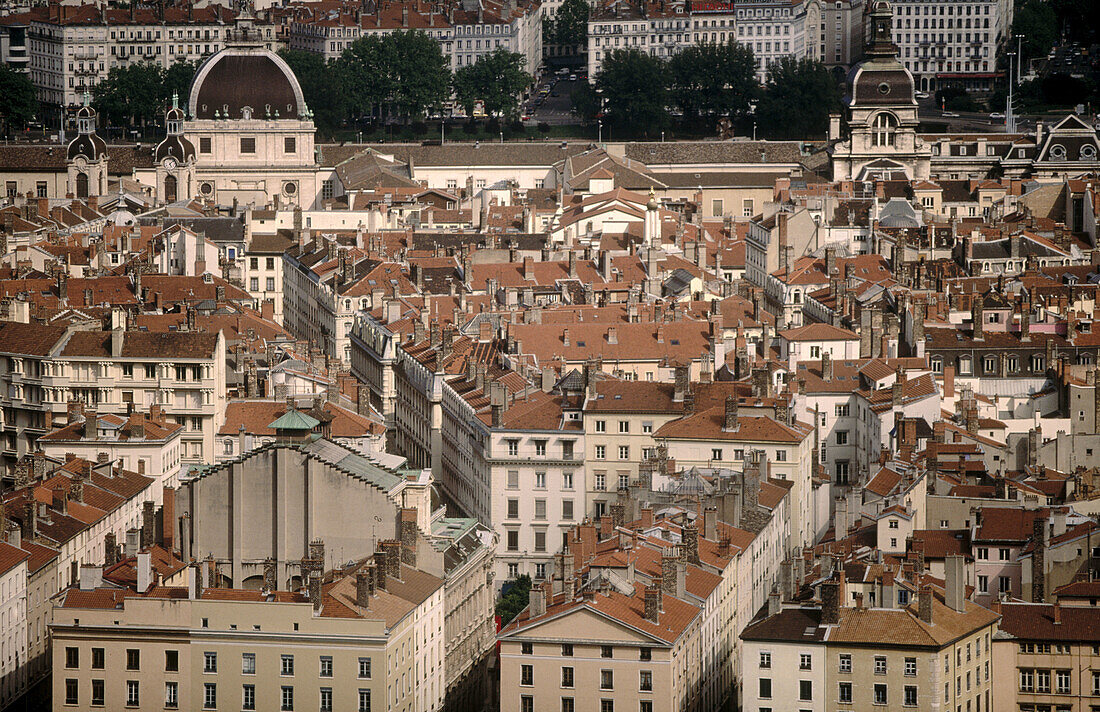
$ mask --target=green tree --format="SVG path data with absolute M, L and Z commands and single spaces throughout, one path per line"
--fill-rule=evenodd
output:
M 530 577 L 525 574 L 515 579 L 508 591 L 497 601 L 496 612 L 501 618 L 501 626 L 506 625 L 520 613 L 529 604 L 529 595 L 532 584 Z
M 573 112 L 586 124 L 591 124 L 600 112 L 600 96 L 596 92 L 593 85 L 586 81 L 581 83 L 574 90 L 571 96 Z
M 596 81 L 596 87 L 603 100 L 603 112 L 620 126 L 634 133 L 649 136 L 668 124 L 668 66 L 663 60 L 636 49 L 615 49 L 606 55 Z
M 1045 56 L 1058 39 L 1058 18 L 1051 4 L 1043 0 L 1028 0 L 1016 9 L 1012 27 L 1012 34 L 1024 35 L 1022 48 L 1025 59 Z M 1010 46 L 1015 50 L 1015 41 Z
M 284 49 L 279 51 L 279 55 L 293 71 L 302 89 L 304 98 L 310 110 L 314 112 L 314 120 L 317 127 L 323 131 L 330 132 L 337 128 L 347 116 L 348 108 L 347 95 L 341 75 L 333 62 L 326 62 L 323 57 L 315 53 L 299 50 Z
M 111 67 L 107 77 L 93 88 L 93 104 L 97 110 L 107 115 L 112 122 L 143 124 L 154 119 L 160 113 L 166 99 L 165 72 L 160 66 L 151 62 L 143 62 L 122 67 Z
M 768 68 L 764 88 L 757 110 L 757 121 L 759 130 L 768 138 L 806 138 L 824 135 L 828 129 L 829 115 L 842 109 L 840 88 L 829 70 L 820 62 L 807 58 L 797 59 L 787 56 Z
M 499 113 L 508 118 L 514 118 L 517 114 L 520 93 L 530 84 L 531 78 L 524 70 L 525 59 L 522 55 L 499 48 L 489 54 L 483 55 L 472 65 L 468 65 L 457 70 L 454 75 L 453 86 L 456 99 L 466 110 L 467 115 L 471 115 L 476 101 L 481 100 L 487 113 L 491 115 Z
M 391 99 L 402 115 L 408 118 L 421 115 L 428 108 L 441 106 L 447 98 L 451 82 L 451 72 L 436 40 L 421 31 L 400 31 L 387 36 L 385 40 L 392 48 L 387 54 L 393 59 L 390 68 L 394 89 Z
M 392 52 L 392 43 L 385 42 L 383 38 L 376 35 L 367 35 L 358 39 L 345 49 L 334 65 L 334 82 L 340 87 L 348 109 L 356 116 L 381 114 L 381 105 L 390 100 L 395 88 L 395 82 L 390 70 L 393 63 Z
M 0 119 L 3 123 L 4 134 L 8 135 L 14 126 L 22 125 L 34 118 L 38 105 L 34 88 L 27 74 L 15 71 L 9 65 L 0 63 Z
M 672 57 L 669 63 L 672 98 L 688 118 L 703 114 L 717 117 L 726 116 L 736 119 L 748 113 L 751 101 L 756 97 L 759 87 L 755 77 L 755 60 L 752 49 L 731 39 L 724 44 L 705 42 L 692 45 Z
M 587 29 L 590 7 L 587 0 L 564 0 L 560 6 L 553 22 L 553 30 L 552 41 L 557 44 L 569 46 L 581 45 L 586 47 L 587 41 Z
M 164 73 L 164 95 L 166 100 L 170 100 L 173 94 L 177 95 L 180 107 L 185 107 L 189 99 L 191 83 L 201 62 L 180 60 L 171 65 Z

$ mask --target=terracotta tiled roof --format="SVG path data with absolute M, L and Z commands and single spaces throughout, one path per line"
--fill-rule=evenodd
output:
M 1001 633 L 1023 640 L 1064 641 L 1094 643 L 1100 642 L 1100 608 L 1080 606 L 1062 606 L 1059 613 L 1061 623 L 1056 623 L 1054 619 L 1054 605 L 1033 603 L 1012 603 L 1001 603 L 1000 611 L 1002 616 L 999 627 Z
M 724 429 L 724 408 L 715 407 L 705 411 L 667 423 L 659 428 L 654 437 L 660 438 L 722 440 L 741 442 L 755 442 L 759 441 L 797 443 L 803 440 L 811 430 L 807 425 L 797 422 L 791 426 L 785 425 L 769 417 L 741 415 L 738 419 L 738 428 L 728 431 Z
M 5 573 L 24 561 L 30 559 L 31 554 L 23 549 L 12 546 L 6 543 L 0 543 L 0 574 Z
M 1009 541 L 1022 542 L 1031 538 L 1033 534 L 1033 523 L 1036 518 L 1045 518 L 1045 512 L 1005 507 L 986 507 L 981 510 L 980 524 L 975 531 L 974 542 L 1005 542 Z

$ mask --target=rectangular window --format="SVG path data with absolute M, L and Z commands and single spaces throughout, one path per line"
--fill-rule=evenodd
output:
M 91 702 L 92 706 L 104 706 L 105 702 L 105 680 L 101 679 L 93 679 L 91 682 Z
M 333 658 L 330 656 L 320 656 L 320 666 L 319 675 L 320 677 L 331 678 L 333 675 Z
M 624 421 L 619 421 L 619 433 L 624 434 L 630 432 L 629 421 L 622 420 Z
M 371 690 L 367 689 L 358 689 L 358 712 L 371 712 Z
M 563 643 L 561 646 L 561 656 L 572 657 L 573 655 L 573 645 L 571 644 Z
M 254 137 L 240 137 L 240 154 L 256 154 L 256 141 Z
M 518 530 L 508 530 L 506 534 L 507 551 L 519 551 L 519 534 Z
M 804 654 L 800 654 L 800 670 L 812 670 L 812 655 L 803 653 Z
M 519 519 L 519 499 L 509 499 L 507 502 L 507 517 L 510 519 Z
M 371 679 L 371 658 L 367 657 L 360 657 L 358 660 L 358 679 Z
M 256 658 L 254 653 L 242 653 L 242 674 L 249 675 L 254 675 L 256 672 Z
M 211 141 L 211 137 L 200 137 L 199 142 L 199 149 L 200 153 L 208 154 L 212 152 Z
M 562 520 L 573 520 L 574 516 L 573 505 L 573 500 L 562 500 Z
M 874 656 L 874 673 L 877 675 L 885 675 L 887 672 L 887 661 L 885 656 Z
M 519 489 L 519 471 L 515 470 L 509 470 L 507 473 L 507 478 L 506 485 L 507 489 Z
M 614 690 L 613 674 L 613 670 L 600 670 L 600 690 Z
M 319 712 L 332 712 L 333 708 L 332 697 L 332 688 L 328 687 L 320 687 L 319 706 Z
M 540 552 L 546 552 L 546 531 L 537 531 L 534 533 L 535 551 Z
M 275 290 L 275 277 L 267 277 L 265 281 L 265 285 L 266 291 L 270 292 Z
M 839 664 L 838 666 L 839 672 L 846 673 L 850 673 L 852 670 L 852 659 L 850 654 L 839 654 Z
M 766 651 L 759 652 L 759 667 L 762 669 L 771 669 L 771 653 Z
M 165 682 L 165 707 L 169 709 L 174 709 L 178 708 L 178 683 L 173 681 Z
M 217 673 L 217 654 L 214 652 L 204 652 L 204 666 L 203 673 Z
M 906 685 L 904 688 L 904 693 L 903 704 L 906 706 L 917 706 L 917 687 L 913 685 Z
M 601 658 L 613 658 L 613 646 L 603 645 L 601 648 Z
M 216 709 L 217 705 L 217 692 L 216 683 L 204 683 L 203 705 L 203 709 Z
M 651 692 L 653 689 L 653 684 L 652 671 L 646 670 L 639 671 L 639 690 L 643 692 Z
M 838 694 L 839 702 L 844 703 L 852 703 L 852 682 L 841 682 L 839 685 Z
M 520 712 L 534 712 L 534 706 L 533 697 L 529 695 L 522 695 L 521 698 Z
M 105 665 L 105 652 L 104 648 L 91 648 L 91 669 L 104 669 Z M 174 652 L 173 650 L 168 652 Z
M 37 181 L 36 184 L 36 198 L 48 198 L 48 186 L 47 182 L 43 181 Z
M 134 649 L 127 649 L 126 654 L 126 670 L 140 670 L 140 650 Z
M 79 668 L 79 648 L 75 647 L 66 647 L 65 652 L 66 661 L 65 666 L 68 669 L 74 669 Z
M 526 664 L 521 666 L 520 684 L 524 686 L 533 686 L 533 665 Z
M 546 480 L 546 472 L 535 472 L 535 489 L 546 489 L 547 485 Z M 536 510 L 537 512 L 537 505 Z
M 79 697 L 79 680 L 70 678 L 65 680 L 65 705 L 77 705 Z
M 281 706 L 280 708 L 282 712 L 292 712 L 294 708 L 294 688 L 290 686 L 281 686 Z
M 618 456 L 620 460 L 629 460 L 629 446 L 625 445 L 620 445 L 618 448 Z
M 135 707 L 140 705 L 140 689 L 139 682 L 134 680 L 127 680 L 127 690 L 126 705 L 129 707 Z
M 284 137 L 284 152 L 288 154 L 292 154 L 296 153 L 296 137 Z
M 888 704 L 887 684 L 874 684 L 873 697 L 873 702 L 877 705 L 884 705 Z
M 535 499 L 535 520 L 546 520 L 546 499 Z
M 759 678 L 759 692 L 758 697 L 762 699 L 770 699 L 772 696 L 772 680 L 769 678 Z
M 561 686 L 564 688 L 574 688 L 574 667 L 561 667 Z
M 799 697 L 800 701 L 812 701 L 812 689 L 813 683 L 809 680 L 799 680 Z

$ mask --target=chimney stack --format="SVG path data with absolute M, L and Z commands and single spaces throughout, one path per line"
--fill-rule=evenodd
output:
M 662 590 L 659 582 L 654 582 L 654 584 L 646 587 L 644 593 L 644 613 L 646 620 L 656 625 L 659 624 L 662 601 Z

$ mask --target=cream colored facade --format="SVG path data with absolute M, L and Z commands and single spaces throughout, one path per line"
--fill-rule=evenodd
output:
M 501 712 L 522 712 L 526 709 L 541 710 L 563 710 L 562 698 L 572 699 L 576 710 L 600 709 L 604 700 L 612 701 L 615 710 L 682 710 L 688 680 L 698 677 L 701 661 L 700 626 L 698 616 L 678 640 L 669 645 L 591 609 L 582 608 L 505 637 L 500 640 Z M 562 668 L 572 668 L 573 686 L 564 687 Z M 652 675 L 652 690 L 641 690 L 642 672 Z M 604 671 L 611 673 L 611 689 L 600 687 Z M 524 684 L 524 665 L 531 666 L 530 684 Z M 572 645 L 572 656 L 563 655 L 562 643 Z M 523 653 L 524 642 L 532 645 L 531 655 Z M 611 658 L 603 657 L 604 646 L 611 647 Z M 524 698 L 531 698 L 533 707 L 525 707 Z M 648 653 L 650 660 L 641 659 Z
M 150 342 L 147 334 L 117 330 L 105 335 L 113 352 L 107 355 L 89 350 L 83 354 L 67 348 L 76 330 L 8 323 L 4 333 L 42 333 L 42 329 L 53 329 L 54 343 L 33 353 L 0 350 L 0 355 L 9 357 L 0 361 L 0 404 L 5 410 L 3 453 L 13 459 L 30 452 L 36 439 L 51 429 L 53 420 L 63 417 L 70 401 L 76 400 L 101 413 L 125 413 L 131 403 L 142 410 L 159 404 L 168 418 L 183 426 L 180 459 L 187 464 L 213 461 L 216 428 L 224 417 L 226 399 L 225 384 L 225 341 L 221 334 L 211 335 L 207 353 L 184 353 L 183 348 L 200 335 L 177 332 L 163 334 L 156 350 L 141 350 L 140 355 L 128 348 L 130 339 L 142 344 Z M 117 338 L 119 351 L 114 353 Z M 6 342 L 15 345 L 13 337 Z
M 64 462 L 69 453 L 95 463 L 102 453 L 106 453 L 108 460 L 116 462 L 123 468 L 155 479 L 151 489 L 155 501 L 159 506 L 163 487 L 178 487 L 182 461 L 182 451 L 181 436 L 184 428 L 177 428 L 165 438 L 120 439 L 114 438 L 64 437 L 65 433 L 54 431 L 55 437 L 44 437 L 37 440 L 38 449 L 48 457 Z
M 7 707 L 25 688 L 30 678 L 28 667 L 28 554 L 8 544 L 0 544 L 0 553 L 11 565 L 0 573 L 0 644 L 2 648 L 0 655 L 0 706 Z
M 392 625 L 370 617 L 369 608 L 363 618 L 318 616 L 312 604 L 255 600 L 231 600 L 231 590 L 211 598 L 130 597 L 117 608 L 87 608 L 75 603 L 55 606 L 51 632 L 54 639 L 53 709 L 82 709 L 96 705 L 91 696 L 95 679 L 103 681 L 103 706 L 107 709 L 165 710 L 244 709 L 399 710 L 405 712 L 424 712 L 442 708 L 444 695 L 443 654 L 443 586 Z M 74 679 L 77 698 L 70 706 L 66 697 L 68 681 Z M 102 650 L 103 668 L 93 669 L 93 649 Z M 76 667 L 66 666 L 69 648 L 76 648 Z M 167 669 L 174 652 L 178 670 Z M 166 704 L 170 698 L 174 686 L 175 705 Z M 243 706 L 250 693 L 253 706 Z

